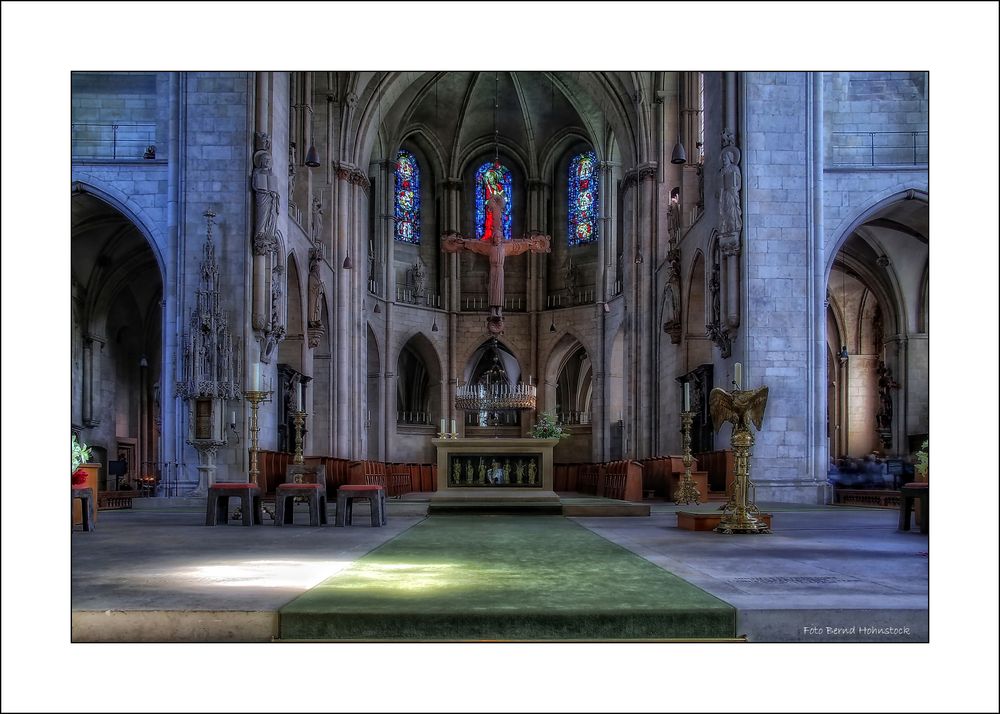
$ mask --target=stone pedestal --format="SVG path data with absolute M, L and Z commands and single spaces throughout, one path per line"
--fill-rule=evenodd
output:
M 205 440 L 197 439 L 188 442 L 195 448 L 199 456 L 199 464 L 197 468 L 199 476 L 198 486 L 186 495 L 190 497 L 198 497 L 207 496 L 209 486 L 215 483 L 216 465 L 215 461 L 217 453 L 219 447 L 225 445 L 225 442 L 217 440 Z

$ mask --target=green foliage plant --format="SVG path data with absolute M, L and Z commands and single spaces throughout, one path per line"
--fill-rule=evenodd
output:
M 71 473 L 76 471 L 81 465 L 88 462 L 91 456 L 91 447 L 82 442 L 78 441 L 77 437 L 74 433 L 72 437 Z
M 554 414 L 550 412 L 544 412 L 538 415 L 537 421 L 531 428 L 529 433 L 532 438 L 543 439 L 549 439 L 556 438 L 560 439 L 569 438 L 570 432 L 557 422 Z
M 915 470 L 921 477 L 926 477 L 927 475 L 929 463 L 929 440 L 925 440 L 915 455 L 916 459 Z

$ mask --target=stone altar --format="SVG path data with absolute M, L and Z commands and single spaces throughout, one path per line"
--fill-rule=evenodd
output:
M 431 439 L 437 450 L 437 490 L 432 498 L 433 503 L 452 501 L 523 501 L 560 503 L 554 489 L 553 449 L 559 439 L 511 438 L 481 438 L 445 439 Z M 508 456 L 514 463 L 505 476 L 506 480 L 496 486 L 489 482 L 489 470 L 481 479 L 477 468 L 469 475 L 465 474 L 464 467 L 474 462 L 475 457 L 482 457 L 490 467 L 493 457 L 498 457 L 502 466 L 506 466 Z M 540 467 L 533 483 L 527 470 L 519 476 L 516 471 L 516 463 L 531 456 L 537 457 Z M 463 464 L 462 478 L 457 486 L 449 470 L 449 463 L 457 460 Z

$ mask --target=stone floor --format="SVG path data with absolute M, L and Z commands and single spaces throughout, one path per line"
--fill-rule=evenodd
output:
M 979 706 L 984 693 L 995 698 L 997 662 L 996 542 L 992 519 L 969 519 L 967 509 L 937 508 L 934 575 L 928 588 L 928 536 L 897 532 L 894 510 L 759 504 L 774 515 L 773 535 L 734 536 L 678 530 L 674 505 L 652 499 L 649 517 L 574 517 L 575 521 L 732 604 L 738 611 L 738 631 L 750 644 L 564 643 L 311 644 L 272 642 L 277 608 L 426 516 L 426 497 L 390 501 L 388 526 L 372 529 L 363 513 L 350 528 L 301 526 L 281 527 L 205 526 L 203 501 L 142 499 L 129 511 L 101 511 L 96 532 L 65 531 L 61 517 L 10 520 L 16 509 L 5 510 L 3 601 L 4 711 L 149 711 L 327 710 L 335 693 L 338 711 L 367 711 L 377 690 L 380 711 L 713 711 L 739 692 L 769 711 L 899 711 L 899 676 L 917 671 L 928 692 L 948 692 L 945 702 L 969 705 L 929 710 L 922 691 L 908 688 L 907 706 L 924 711 L 997 711 Z M 281 672 L 306 669 L 321 673 L 319 686 L 277 686 Z M 225 676 L 250 683 L 250 700 L 237 684 L 220 689 L 216 683 Z M 7 707 L 9 691 L 21 696 L 22 709 Z
M 265 527 L 244 528 L 237 520 L 226 526 L 204 527 L 204 509 L 175 500 L 168 509 L 153 499 L 137 502 L 134 510 L 101 511 L 97 531 L 72 533 L 72 637 L 75 642 L 143 641 L 268 642 L 275 634 L 277 608 L 425 517 L 427 500 L 416 495 L 407 500 L 390 500 L 388 526 L 372 529 L 364 512 L 348 528 L 307 528 L 305 511 L 297 512 L 295 525 L 278 528 L 265 518 Z M 896 531 L 897 512 L 885 509 L 760 504 L 774 516 L 772 535 L 729 535 L 681 530 L 676 527 L 676 505 L 652 501 L 650 517 L 575 517 L 576 522 L 698 586 L 738 608 L 737 632 L 751 642 L 928 642 L 928 535 Z

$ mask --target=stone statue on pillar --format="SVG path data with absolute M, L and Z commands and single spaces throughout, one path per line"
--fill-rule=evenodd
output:
M 251 183 L 254 194 L 254 203 L 255 209 L 254 218 L 253 251 L 255 255 L 271 253 L 277 250 L 280 233 L 278 229 L 278 221 L 280 198 L 277 179 L 272 170 L 271 140 L 267 133 L 258 132 L 255 136 L 257 149 L 253 156 L 253 170 Z
M 320 340 L 325 332 L 322 322 L 322 309 L 326 286 L 321 276 L 321 251 L 315 248 L 310 251 L 310 263 L 308 281 L 308 343 L 311 349 L 319 346 Z
M 670 335 L 672 344 L 679 344 L 681 340 L 681 293 L 680 270 L 680 252 L 677 248 L 668 252 L 668 275 L 666 281 L 665 288 L 663 314 L 664 321 L 663 326 L 664 331 Z

